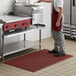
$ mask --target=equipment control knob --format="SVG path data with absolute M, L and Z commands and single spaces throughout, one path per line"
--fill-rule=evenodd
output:
M 10 28 L 9 24 L 8 26 L 7 24 L 6 28 Z
M 20 25 L 16 24 L 15 27 L 18 27 Z
M 23 23 L 23 25 L 26 25 L 26 23 Z

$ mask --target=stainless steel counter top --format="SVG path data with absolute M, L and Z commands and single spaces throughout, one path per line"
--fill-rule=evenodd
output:
M 31 19 L 31 17 L 25 15 L 25 17 L 18 16 L 10 15 L 2 15 L 4 16 L 0 16 L 0 19 L 6 22 L 7 23 L 18 21 L 23 20 Z

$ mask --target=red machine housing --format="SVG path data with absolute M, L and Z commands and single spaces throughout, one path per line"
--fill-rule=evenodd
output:
M 24 20 L 15 22 L 7 23 L 4 25 L 4 31 L 8 31 L 13 30 L 20 28 L 26 27 L 30 26 L 30 19 L 26 20 Z

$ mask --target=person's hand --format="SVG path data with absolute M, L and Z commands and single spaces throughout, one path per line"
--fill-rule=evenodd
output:
M 59 27 L 60 26 L 60 22 L 58 20 L 56 23 L 56 27 Z
M 37 3 L 43 2 L 42 1 L 42 0 L 38 0 Z

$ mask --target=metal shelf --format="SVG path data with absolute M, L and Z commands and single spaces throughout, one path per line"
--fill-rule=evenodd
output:
M 30 26 L 26 28 L 28 29 L 23 29 L 25 28 L 21 29 L 11 32 L 6 32 L 4 33 L 4 37 L 11 37 L 19 35 L 24 34 L 28 32 L 30 32 L 40 30 L 45 28 L 45 26 L 41 26 L 30 25 Z
M 3 48 L 4 52 L 3 50 L 3 56 L 4 56 L 15 53 L 20 51 L 34 47 L 39 45 L 39 42 L 35 42 L 26 40 L 24 43 L 24 40 L 21 41 L 12 43 L 4 45 L 4 50 Z

